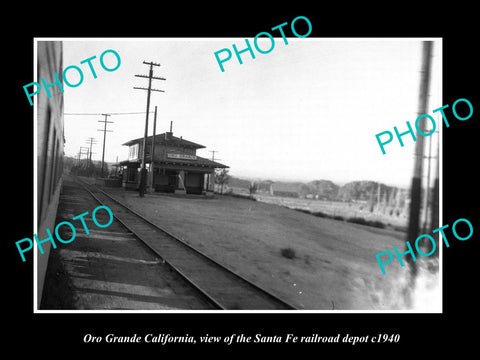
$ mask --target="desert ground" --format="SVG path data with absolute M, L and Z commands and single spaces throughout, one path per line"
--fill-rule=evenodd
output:
M 401 250 L 405 247 L 405 233 L 389 229 L 382 229 L 318 217 L 281 206 L 218 194 L 210 198 L 202 196 L 183 196 L 152 193 L 140 198 L 137 192 L 116 188 L 105 189 L 149 219 L 243 276 L 270 291 L 300 309 L 343 310 L 393 310 L 406 308 L 403 292 L 407 269 L 394 262 L 386 266 L 386 275 L 382 274 L 375 257 L 377 253 L 397 247 Z

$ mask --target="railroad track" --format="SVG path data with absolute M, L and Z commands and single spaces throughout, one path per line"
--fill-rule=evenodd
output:
M 204 295 L 215 308 L 225 310 L 296 310 L 293 306 L 222 265 L 213 259 L 152 222 L 95 185 L 88 184 L 77 178 L 78 183 L 97 200 L 100 204 L 108 206 L 112 211 L 116 219 L 121 223 L 158 256 L 173 269 Z

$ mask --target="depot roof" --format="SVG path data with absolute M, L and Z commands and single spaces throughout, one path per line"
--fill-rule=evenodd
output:
M 166 132 L 161 134 L 155 135 L 155 144 L 160 144 L 176 146 L 181 147 L 188 147 L 198 149 L 205 148 L 205 146 L 186 140 L 181 137 L 180 138 L 172 135 L 174 134 L 170 132 Z M 143 137 L 137 139 L 131 140 L 121 145 L 130 146 L 139 143 L 143 143 Z M 152 136 L 147 136 L 147 143 L 151 143 L 152 139 Z

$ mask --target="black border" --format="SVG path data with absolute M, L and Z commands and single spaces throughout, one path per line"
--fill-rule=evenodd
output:
M 4 245 L 4 278 L 8 279 L 4 291 L 4 310 L 8 316 L 6 345 L 18 351 L 28 344 L 36 351 L 53 354 L 57 351 L 51 346 L 67 347 L 74 353 L 94 354 L 100 350 L 146 350 L 160 356 L 169 351 L 175 352 L 207 350 L 211 355 L 224 350 L 242 351 L 311 351 L 314 356 L 318 350 L 372 351 L 382 355 L 398 353 L 414 356 L 424 351 L 432 356 L 437 350 L 459 347 L 464 351 L 475 344 L 474 330 L 469 325 L 470 314 L 475 311 L 475 259 L 478 248 L 478 217 L 473 205 L 478 196 L 475 168 L 475 141 L 479 111 L 478 90 L 474 92 L 475 80 L 479 78 L 476 64 L 475 9 L 459 3 L 451 5 L 447 11 L 439 3 L 426 9 L 399 3 L 383 8 L 343 4 L 336 10 L 314 2 L 302 8 L 293 9 L 291 4 L 278 3 L 260 11 L 258 5 L 222 3 L 212 8 L 201 6 L 197 9 L 185 4 L 183 9 L 174 10 L 169 6 L 154 4 L 112 4 L 103 12 L 97 5 L 71 6 L 40 5 L 19 11 L 20 19 L 12 30 L 7 22 L 2 25 L 7 36 L 16 32 L 5 41 L 9 53 L 2 58 L 7 79 L 3 94 L 8 113 L 4 136 L 7 141 L 4 163 L 3 189 L 7 196 L 4 206 L 4 229 L 6 233 Z M 452 121 L 449 129 L 444 128 L 443 175 L 443 224 L 452 224 L 457 218 L 467 218 L 474 224 L 474 235 L 468 242 L 452 241 L 449 249 L 444 248 L 444 314 L 33 314 L 33 257 L 27 257 L 26 264 L 20 261 L 13 241 L 33 235 L 33 110 L 26 101 L 22 86 L 33 80 L 33 37 L 253 37 L 259 33 L 301 15 L 308 17 L 314 27 L 310 37 L 443 37 L 444 104 L 452 104 L 457 98 L 468 98 L 474 106 L 474 116 L 466 122 Z M 82 338 L 87 332 L 104 336 L 111 332 L 124 335 L 168 332 L 179 335 L 229 335 L 233 333 L 276 335 L 308 335 L 315 333 L 331 336 L 349 333 L 357 336 L 380 333 L 399 333 L 402 339 L 398 344 L 366 345 L 321 344 L 305 346 L 282 344 L 253 344 L 228 347 L 223 345 L 170 346 L 127 344 L 83 344 Z

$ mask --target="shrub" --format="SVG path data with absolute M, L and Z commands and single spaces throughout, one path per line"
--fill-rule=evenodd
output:
M 358 217 L 351 217 L 353 218 L 348 218 L 347 221 L 353 223 L 364 225 L 368 225 L 368 223 L 364 218 Z
M 301 208 L 294 208 L 294 210 L 304 213 L 312 215 L 313 213 L 309 210 Z
M 379 228 L 386 228 L 386 225 L 383 223 L 379 221 L 372 221 L 368 224 L 371 226 Z
M 327 218 L 330 216 L 320 211 L 316 211 L 318 212 L 312 212 L 313 215 L 318 217 Z
M 369 221 L 363 218 L 359 217 L 355 217 L 351 218 L 348 218 L 347 221 L 353 223 L 370 226 L 380 228 L 386 228 L 386 225 L 380 221 L 376 220 L 372 221 Z
M 280 252 L 283 257 L 290 259 L 294 259 L 296 256 L 295 250 L 291 248 L 282 248 Z

